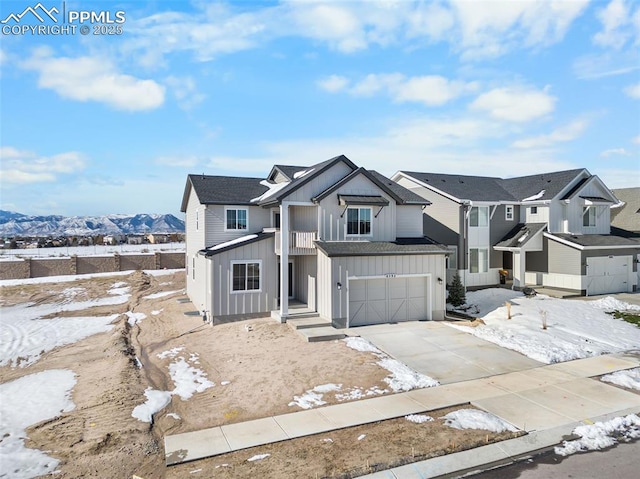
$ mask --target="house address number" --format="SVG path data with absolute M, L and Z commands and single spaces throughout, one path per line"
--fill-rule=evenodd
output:
M 396 274 L 394 273 L 389 273 L 385 274 L 385 277 L 388 278 L 395 278 L 396 276 Z

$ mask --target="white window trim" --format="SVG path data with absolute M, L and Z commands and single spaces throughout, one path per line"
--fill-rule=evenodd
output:
M 505 208 L 505 221 L 513 221 L 515 217 L 515 209 L 514 205 L 506 205 Z M 509 212 L 511 213 L 510 218 L 509 216 Z
M 260 293 L 262 292 L 263 278 L 262 260 L 230 260 L 229 277 L 229 294 L 245 294 Z M 259 265 L 259 289 L 253 290 L 233 290 L 233 266 L 237 264 L 242 264 L 246 265 L 255 263 Z
M 244 232 L 249 231 L 249 210 L 247 207 L 235 206 L 225 206 L 224 211 L 224 215 L 223 219 L 224 229 L 225 232 Z M 231 229 L 227 228 L 227 211 L 230 210 L 244 210 L 246 213 L 246 220 L 247 224 L 245 229 Z M 236 223 L 237 221 L 237 215 L 236 217 Z
M 349 206 L 345 212 L 345 236 L 353 238 L 356 237 L 369 237 L 373 236 L 373 222 L 374 224 L 373 208 L 364 206 L 359 206 L 353 205 L 355 206 Z M 370 232 L 367 234 L 348 234 L 348 209 L 358 209 L 358 222 L 360 222 L 360 215 L 359 210 L 364 209 L 369 210 L 370 214 Z
M 536 206 L 532 206 L 530 207 L 529 208 L 529 214 L 531 215 L 535 215 L 539 214 L 538 211 L 538 207 Z M 533 210 L 535 207 L 535 213 Z
M 489 248 L 483 248 L 477 247 L 475 248 L 469 248 L 469 263 L 468 268 L 469 274 L 484 274 L 489 272 L 490 266 L 490 255 Z M 477 250 L 478 252 L 483 251 L 486 251 L 486 264 L 487 268 L 486 271 L 482 271 L 480 267 L 480 262 L 478 262 L 478 272 L 472 272 L 471 269 L 472 264 L 471 261 L 471 250 Z M 478 260 L 480 260 L 480 254 L 478 253 Z
M 490 211 L 488 206 L 473 206 L 470 211 L 469 216 L 469 227 L 472 228 L 485 228 L 489 227 L 490 220 L 489 215 Z M 480 215 L 479 212 L 481 208 L 486 210 L 486 216 L 487 224 L 485 225 L 481 225 L 479 224 L 475 226 L 471 224 L 471 212 L 473 208 L 477 208 L 478 210 L 478 219 L 480 219 Z
M 596 228 L 597 226 L 597 211 L 594 206 L 584 206 L 582 212 L 582 224 L 583 228 Z M 586 225 L 584 223 L 584 217 L 587 212 L 588 211 L 593 211 L 593 225 L 590 224 Z M 591 213 L 589 213 L 589 219 L 591 219 Z
M 450 269 L 457 270 L 458 264 L 458 246 L 456 245 L 449 245 L 448 248 L 455 250 L 451 253 L 447 255 L 447 269 Z M 451 263 L 452 263 L 451 258 L 454 258 L 454 265 L 452 268 Z

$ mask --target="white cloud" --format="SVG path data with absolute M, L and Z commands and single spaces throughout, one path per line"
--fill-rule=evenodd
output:
M 551 133 L 522 139 L 513 142 L 512 146 L 516 148 L 539 148 L 552 146 L 560 142 L 566 142 L 571 141 L 579 137 L 589 124 L 588 120 L 582 119 L 572 121 L 568 124 L 553 130 Z
M 629 86 L 624 89 L 624 93 L 628 96 L 635 99 L 640 99 L 640 82 Z
M 600 54 L 591 54 L 579 57 L 573 63 L 572 68 L 576 76 L 580 79 L 595 79 L 613 76 L 624 75 L 640 69 L 637 58 L 637 52 L 633 49 L 619 51 L 609 50 Z
M 331 75 L 322 79 L 317 82 L 318 87 L 326 91 L 331 93 L 343 90 L 346 88 L 350 81 L 345 77 L 337 75 Z
M 538 0 L 502 2 L 470 2 L 466 0 L 451 0 L 452 5 L 459 23 L 459 43 L 458 48 L 466 59 L 473 60 L 490 57 L 497 57 L 516 48 L 525 47 L 547 46 L 561 40 L 574 20 L 580 16 L 588 4 L 588 0 L 571 1 L 555 0 Z
M 152 80 L 142 80 L 129 75 L 119 73 L 110 62 L 102 58 L 86 56 L 73 58 L 65 57 L 54 57 L 52 50 L 46 47 L 42 47 L 35 50 L 30 58 L 22 62 L 21 66 L 26 69 L 36 71 L 39 75 L 38 84 L 40 88 L 51 89 L 63 97 L 79 101 L 95 101 L 104 103 L 118 110 L 137 111 L 154 109 L 162 105 L 164 101 L 164 87 Z
M 48 157 L 39 156 L 33 152 L 6 146 L 0 148 L 0 181 L 7 184 L 21 184 L 45 182 L 55 182 L 60 174 L 71 174 L 82 170 L 86 165 L 86 160 L 83 154 L 74 151 L 63 153 Z
M 631 141 L 636 144 L 640 144 L 640 135 L 637 136 L 631 139 Z
M 606 47 L 610 47 L 618 49 L 624 46 L 633 35 L 633 25 L 630 14 L 629 8 L 624 0 L 613 0 L 604 8 L 599 10 L 596 16 L 603 26 L 603 30 L 594 35 L 593 40 L 595 44 Z
M 470 108 L 474 110 L 482 110 L 488 112 L 493 118 L 517 122 L 525 122 L 542 117 L 552 112 L 555 107 L 556 98 L 550 95 L 545 91 L 536 90 L 530 87 L 519 86 L 515 87 L 498 88 L 482 94 L 471 103 Z
M 600 153 L 600 157 L 607 158 L 613 155 L 630 156 L 632 155 L 625 149 L 623 148 L 615 148 L 613 149 L 609 149 L 604 151 Z
M 442 105 L 466 93 L 478 90 L 478 82 L 466 82 L 458 80 L 450 80 L 444 77 L 435 75 L 408 77 L 399 73 L 389 74 L 369 74 L 349 88 L 346 87 L 352 83 L 344 77 L 333 76 L 321 81 L 319 85 L 329 92 L 345 91 L 354 96 L 372 96 L 378 93 L 385 93 L 398 103 L 411 102 L 417 102 L 429 106 L 437 106 Z
M 180 107 L 185 110 L 189 110 L 203 101 L 207 97 L 203 94 L 199 93 L 194 79 L 190 76 L 182 77 L 170 76 L 165 79 L 165 83 L 171 88 L 176 99 Z

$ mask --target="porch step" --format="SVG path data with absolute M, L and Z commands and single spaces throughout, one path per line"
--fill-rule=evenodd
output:
M 308 342 L 314 342 L 327 341 L 346 338 L 346 335 L 338 330 L 330 326 L 325 326 L 323 327 L 319 327 L 299 329 L 296 331 Z
M 327 326 L 331 326 L 330 320 L 320 318 L 318 314 L 314 312 L 314 316 L 305 316 L 301 317 L 297 316 L 292 318 L 291 317 L 287 319 L 287 325 L 295 330 L 323 327 Z

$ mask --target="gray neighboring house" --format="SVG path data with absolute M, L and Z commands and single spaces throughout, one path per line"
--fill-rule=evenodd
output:
M 423 236 L 422 210 L 429 205 L 428 201 L 378 173 L 358 167 L 343 155 L 309 167 L 276 165 L 265 179 L 258 178 L 188 175 L 181 208 L 186 215 L 187 293 L 199 310 L 218 320 L 225 321 L 268 314 L 282 322 L 302 311 L 328 319 L 338 328 L 389 322 L 445 319 L 445 260 L 448 249 Z
M 640 187 L 617 189 L 612 190 L 615 195 L 620 201 L 617 205 L 612 206 L 611 213 L 611 227 L 640 235 Z
M 433 203 L 424 213 L 424 232 L 436 241 L 449 246 L 452 251 L 447 267 L 448 282 L 457 271 L 466 287 L 479 287 L 499 284 L 501 273 L 513 280 L 513 287 L 542 286 L 571 290 L 583 295 L 636 291 L 639 281 L 640 239 L 611 227 L 611 210 L 619 201 L 600 179 L 584 168 L 505 179 L 500 178 L 400 171 L 391 179 Z

